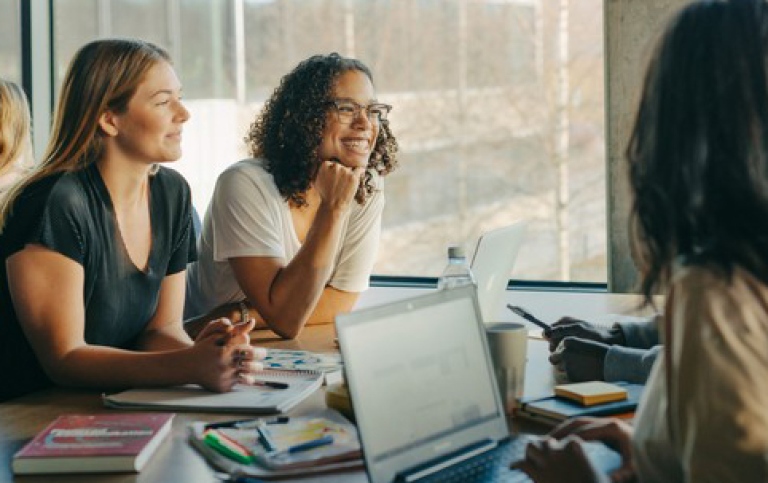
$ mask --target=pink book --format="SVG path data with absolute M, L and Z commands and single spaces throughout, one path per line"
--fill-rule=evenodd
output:
M 119 414 L 67 415 L 58 417 L 25 446 L 14 455 L 12 466 L 14 474 L 71 473 L 114 472 L 139 472 L 170 431 L 174 413 L 121 413 Z

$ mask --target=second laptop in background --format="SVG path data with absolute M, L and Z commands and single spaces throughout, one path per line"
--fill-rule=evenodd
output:
M 519 221 L 513 224 L 483 233 L 478 240 L 471 263 L 471 268 L 478 286 L 478 299 L 483 321 L 489 323 L 504 319 L 499 317 L 504 309 L 504 295 L 520 249 L 523 243 L 527 225 L 527 221 Z

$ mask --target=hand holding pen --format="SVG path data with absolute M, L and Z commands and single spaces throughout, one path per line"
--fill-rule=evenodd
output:
M 545 337 L 548 337 L 552 330 L 552 327 L 548 324 L 542 321 L 531 314 L 520 306 L 514 306 L 510 304 L 507 304 L 507 308 L 508 308 L 513 312 L 528 321 L 534 324 L 543 329 Z

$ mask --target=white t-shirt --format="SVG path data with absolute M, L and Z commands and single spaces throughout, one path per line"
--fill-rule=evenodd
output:
M 289 206 L 280 194 L 271 174 L 264 169 L 263 160 L 247 159 L 232 165 L 219 176 L 203 225 L 201 237 L 198 241 L 198 260 L 188 266 L 185 319 L 203 314 L 222 304 L 243 300 L 245 296 L 237 282 L 227 259 L 236 257 L 282 257 L 287 265 L 302 247 L 294 228 Z M 359 292 L 368 288 L 369 278 L 375 260 L 380 234 L 381 217 L 384 205 L 381 178 L 376 183 L 378 189 L 362 206 L 353 201 L 344 223 L 342 238 L 336 252 L 335 266 L 327 285 L 346 292 Z

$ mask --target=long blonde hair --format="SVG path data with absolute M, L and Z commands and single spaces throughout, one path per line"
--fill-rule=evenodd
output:
M 6 173 L 22 155 L 30 151 L 30 111 L 26 96 L 21 88 L 13 82 L 0 78 L 0 176 Z
M 15 200 L 24 188 L 37 181 L 53 174 L 80 170 L 99 160 L 103 155 L 103 135 L 99 127 L 99 118 L 105 112 L 124 113 L 131 98 L 149 70 L 160 61 L 170 62 L 170 58 L 166 51 L 151 43 L 135 39 L 103 39 L 89 42 L 76 53 L 65 75 L 55 113 L 51 137 L 41 162 L 31 173 L 11 190 L 0 205 L 0 234 L 3 229 Z

